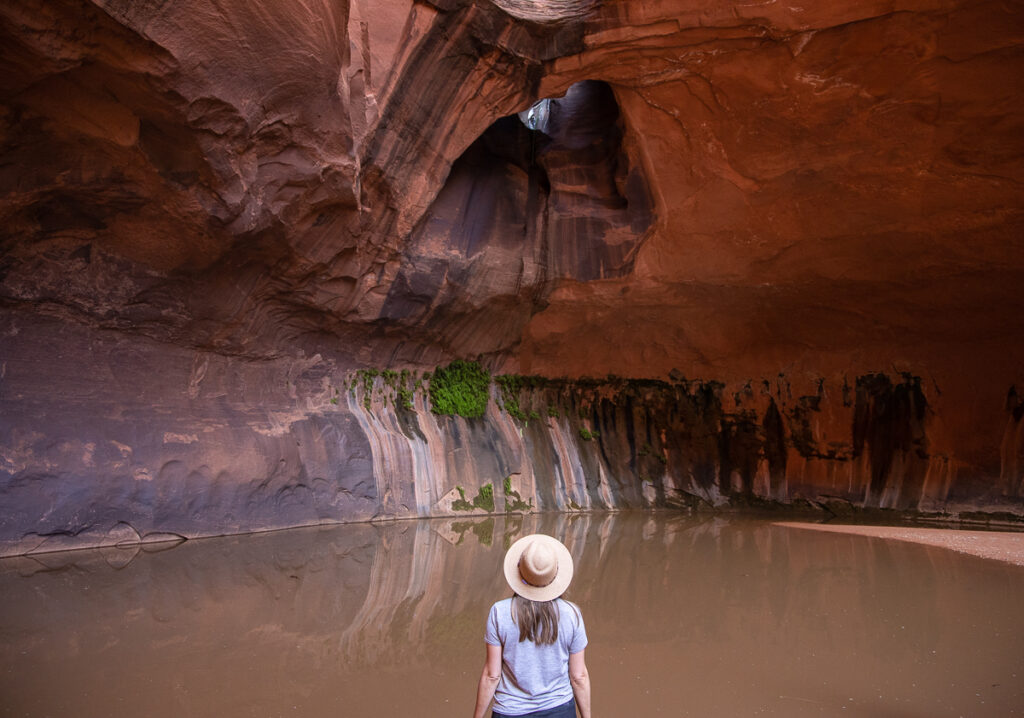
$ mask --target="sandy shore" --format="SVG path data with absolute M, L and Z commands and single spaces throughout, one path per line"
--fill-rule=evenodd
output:
M 927 528 L 856 525 L 840 525 L 797 522 L 776 522 L 781 526 L 839 533 L 853 534 L 912 542 L 941 547 L 985 558 L 1002 561 L 1024 566 L 1024 533 Z

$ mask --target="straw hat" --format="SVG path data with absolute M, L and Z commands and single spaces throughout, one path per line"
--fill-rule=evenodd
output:
M 507 552 L 504 561 L 504 572 L 506 580 L 514 592 L 522 597 L 535 601 L 549 601 L 558 597 L 569 587 L 573 574 L 573 560 L 567 548 L 555 538 L 542 534 L 531 534 L 520 539 L 513 543 Z

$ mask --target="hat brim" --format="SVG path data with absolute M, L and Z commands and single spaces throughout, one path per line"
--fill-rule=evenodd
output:
M 571 583 L 574 568 L 572 557 L 567 548 L 555 538 L 542 534 L 532 534 L 521 538 L 512 544 L 506 553 L 504 561 L 504 572 L 507 583 L 516 594 L 533 601 L 550 601 L 562 595 Z M 534 541 L 541 541 L 553 551 L 557 562 L 557 573 L 552 582 L 546 586 L 541 587 L 533 586 L 525 582 L 520 575 L 518 566 L 521 557 L 528 544 Z

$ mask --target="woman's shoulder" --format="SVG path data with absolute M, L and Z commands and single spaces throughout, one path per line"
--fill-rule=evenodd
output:
M 499 600 L 493 603 L 489 611 L 490 614 L 504 613 L 509 615 L 511 612 L 512 597 Z
M 575 612 L 580 613 L 580 609 L 578 605 L 567 599 L 563 597 L 558 598 L 558 603 L 563 607 L 563 611 L 566 608 Z
M 559 598 L 558 601 L 559 609 L 560 613 L 570 615 L 582 622 L 582 613 L 579 607 L 574 603 L 564 598 Z

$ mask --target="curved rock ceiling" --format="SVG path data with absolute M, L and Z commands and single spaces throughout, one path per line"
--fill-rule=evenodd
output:
M 930 443 L 966 475 L 1019 491 L 1023 437 L 1017 390 L 1024 380 L 1024 93 L 1024 12 L 1018 3 L 927 0 L 808 3 L 689 1 L 352 0 L 260 1 L 29 0 L 0 6 L 0 298 L 3 330 L 4 472 L 67 473 L 70 459 L 42 456 L 84 440 L 53 417 L 62 410 L 80 422 L 96 412 L 127 422 L 124 404 L 137 401 L 173 419 L 151 420 L 135 441 L 159 454 L 181 416 L 207 416 L 195 401 L 235 401 L 240 426 L 296 392 L 287 383 L 319 361 L 322 375 L 361 367 L 428 368 L 455 358 L 478 359 L 495 371 L 561 376 L 693 377 L 742 384 L 786 380 L 795 395 L 814 395 L 874 372 L 919 377 L 928 397 Z M 531 131 L 515 115 L 550 97 L 551 124 Z M 220 361 L 226 362 L 215 397 L 197 388 Z M 253 386 L 256 375 L 286 388 L 287 396 Z

